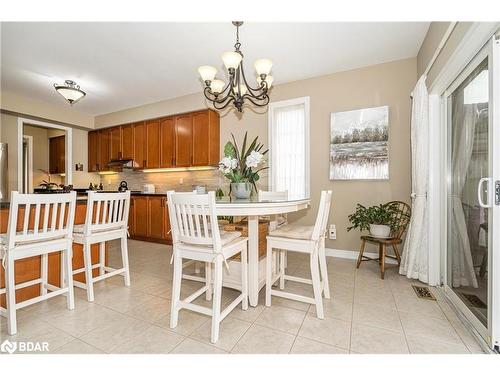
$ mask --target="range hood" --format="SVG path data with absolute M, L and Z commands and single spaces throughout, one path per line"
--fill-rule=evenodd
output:
M 125 169 L 131 169 L 139 167 L 139 164 L 137 163 L 132 159 L 113 159 L 107 163 L 107 167 L 119 167 Z

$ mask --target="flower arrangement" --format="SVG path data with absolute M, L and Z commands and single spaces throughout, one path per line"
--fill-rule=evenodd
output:
M 224 148 L 224 157 L 219 164 L 219 169 L 224 176 L 234 184 L 249 183 L 257 191 L 255 182 L 259 180 L 259 172 L 268 168 L 269 167 L 262 167 L 258 168 L 264 161 L 264 156 L 269 150 L 262 150 L 264 146 L 258 142 L 258 136 L 247 146 L 247 133 L 246 131 L 241 149 L 239 148 L 237 143 L 233 134 L 231 134 L 232 138 L 232 141 L 227 142 Z M 231 189 L 234 187 L 231 184 Z

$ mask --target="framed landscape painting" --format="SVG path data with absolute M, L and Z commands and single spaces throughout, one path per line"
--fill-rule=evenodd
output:
M 389 133 L 388 114 L 389 110 L 388 106 L 381 106 L 356 110 L 332 113 L 331 118 L 330 163 L 330 180 L 354 180 L 358 179 L 377 180 L 384 180 L 389 179 L 389 156 L 388 149 Z

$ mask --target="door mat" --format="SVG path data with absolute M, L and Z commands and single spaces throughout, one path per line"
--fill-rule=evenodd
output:
M 487 306 L 478 296 L 471 294 L 461 293 L 461 294 L 469 303 L 472 307 L 484 309 L 488 308 L 487 307 Z
M 424 299 L 431 300 L 435 301 L 436 299 L 430 291 L 428 287 L 419 286 L 415 285 L 412 285 L 413 290 L 414 290 L 418 297 Z

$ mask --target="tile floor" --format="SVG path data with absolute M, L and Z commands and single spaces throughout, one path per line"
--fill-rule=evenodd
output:
M 307 304 L 273 297 L 273 307 L 265 308 L 263 292 L 257 307 L 244 311 L 237 307 L 222 323 L 219 343 L 210 344 L 210 320 L 206 316 L 184 310 L 180 314 L 178 327 L 171 330 L 169 325 L 172 268 L 169 262 L 172 250 L 169 246 L 129 240 L 129 244 L 132 286 L 124 287 L 122 278 L 118 276 L 96 285 L 95 303 L 87 303 L 85 290 L 76 289 L 76 310 L 67 311 L 64 296 L 24 308 L 18 312 L 18 336 L 8 338 L 13 341 L 48 341 L 51 353 L 202 353 L 207 354 L 240 353 L 312 353 L 335 354 L 362 353 L 482 353 L 480 346 L 468 332 L 445 301 L 430 301 L 418 299 L 411 288 L 412 281 L 398 275 L 395 266 L 388 269 L 385 280 L 380 280 L 377 265 L 373 262 L 363 263 L 360 269 L 356 270 L 354 260 L 328 258 L 328 271 L 333 297 L 325 301 L 325 320 L 317 320 L 314 307 Z M 288 261 L 289 273 L 299 276 L 308 276 L 308 264 L 303 257 L 291 254 Z M 313 295 L 307 286 L 288 282 L 286 288 L 305 294 Z M 198 282 L 184 281 L 182 293 L 186 296 L 197 288 Z M 235 295 L 234 291 L 224 289 L 223 304 L 227 305 Z M 0 341 L 6 338 L 6 319 L 0 318 Z M 113 245 L 110 253 L 112 263 L 120 259 Z M 207 304 L 202 295 L 197 302 Z

